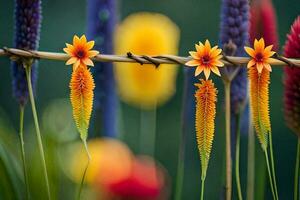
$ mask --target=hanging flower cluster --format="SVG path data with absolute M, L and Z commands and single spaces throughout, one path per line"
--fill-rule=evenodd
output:
M 80 38 L 75 35 L 73 39 L 73 45 L 69 44 L 65 44 L 68 46 L 64 50 L 70 57 L 66 64 L 68 65 L 73 64 L 73 68 L 72 77 L 70 83 L 70 88 L 71 92 L 70 97 L 73 110 L 73 116 L 76 123 L 77 128 L 80 134 L 81 139 L 86 143 L 86 140 L 88 131 L 89 123 L 92 111 L 94 94 L 94 90 L 95 86 L 93 78 L 91 73 L 87 66 L 93 66 L 92 57 L 96 56 L 99 52 L 92 49 L 94 45 L 94 41 L 87 42 L 86 38 L 84 35 Z
M 199 89 L 195 92 L 196 104 L 196 116 L 195 120 L 196 134 L 198 146 L 199 149 L 202 168 L 202 179 L 205 179 L 206 175 L 207 168 L 210 156 L 212 145 L 214 134 L 214 129 L 215 123 L 214 125 L 216 111 L 217 91 L 212 80 L 205 80 L 201 79 L 200 82 L 202 82 L 194 85 Z
M 247 67 L 249 68 L 248 75 L 250 82 L 250 105 L 254 126 L 259 140 L 261 144 L 263 149 L 266 150 L 268 143 L 268 135 L 271 131 L 270 119 L 269 112 L 269 93 L 270 73 L 272 70 L 270 64 L 274 59 L 270 57 L 276 53 L 272 50 L 273 44 L 265 47 L 265 43 L 263 37 L 259 40 L 255 39 L 254 44 L 254 49 L 249 47 L 245 47 L 245 51 L 251 56 L 251 60 L 248 63 Z
M 220 60 L 222 57 L 221 52 L 223 51 L 216 46 L 211 48 L 210 42 L 207 39 L 204 44 L 200 42 L 195 45 L 196 51 L 191 51 L 189 52 L 192 58 L 191 60 L 186 63 L 187 66 L 192 67 L 196 67 L 195 72 L 195 76 L 199 76 L 203 71 L 206 79 L 206 80 L 201 79 L 199 83 L 194 85 L 198 88 L 195 93 L 196 103 L 195 124 L 197 141 L 199 150 L 202 170 L 201 181 L 202 179 L 202 186 L 204 189 L 204 182 L 206 177 L 206 173 L 210 157 L 212 146 L 214 134 L 215 118 L 216 111 L 217 91 L 212 80 L 208 80 L 210 75 L 211 71 L 217 75 L 221 77 L 218 67 L 223 67 L 224 65 Z M 204 192 L 202 190 L 202 198 Z

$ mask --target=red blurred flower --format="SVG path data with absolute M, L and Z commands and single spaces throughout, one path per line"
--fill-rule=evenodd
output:
M 253 0 L 251 4 L 250 15 L 250 43 L 254 42 L 255 38 L 262 38 L 262 36 L 265 40 L 266 45 L 274 45 L 273 49 L 278 51 L 278 39 L 277 26 L 276 13 L 273 6 L 272 1 L 273 0 Z
M 299 91 L 300 85 L 300 69 L 295 67 L 290 67 L 286 66 L 284 70 L 284 104 L 285 118 L 288 126 L 300 137 L 300 89 Z M 291 31 L 287 38 L 284 48 L 284 56 L 292 58 L 300 58 L 300 15 L 293 24 L 291 28 Z
M 164 188 L 166 180 L 164 170 L 160 167 L 157 166 L 153 160 L 147 157 L 139 157 L 133 162 L 131 174 L 126 178 L 117 182 L 106 184 L 108 183 L 102 183 L 101 180 L 98 180 L 98 185 L 100 186 L 102 193 L 105 197 L 101 196 L 101 199 L 107 199 L 105 200 L 116 199 L 141 200 L 141 199 L 145 200 L 149 200 L 168 199 L 163 197 L 165 192 Z

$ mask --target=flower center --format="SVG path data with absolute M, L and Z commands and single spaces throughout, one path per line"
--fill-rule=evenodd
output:
M 262 53 L 257 53 L 255 57 L 256 59 L 256 61 L 261 62 L 263 61 L 263 57 Z
M 80 49 L 81 50 L 78 50 L 76 54 L 79 59 L 80 57 L 80 59 L 85 57 L 85 51 L 84 51 Z
M 210 56 L 208 55 L 204 55 L 202 58 L 202 63 L 206 65 L 209 64 L 210 60 Z

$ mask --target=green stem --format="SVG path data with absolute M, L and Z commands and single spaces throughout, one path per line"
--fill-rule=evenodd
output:
M 23 166 L 24 179 L 26 190 L 26 199 L 30 200 L 29 199 L 30 197 L 29 194 L 30 194 L 29 191 L 28 176 L 26 163 L 25 154 L 24 140 L 23 135 L 24 119 L 24 106 L 20 106 L 20 136 L 19 138 L 20 140 L 21 154 Z
M 231 148 L 231 142 L 230 137 L 231 139 L 230 126 L 230 111 L 231 113 L 230 104 L 230 93 L 231 81 L 224 81 L 225 95 L 225 114 L 226 134 L 226 200 L 231 200 L 232 192 L 232 167 Z
M 140 129 L 140 152 L 148 155 L 153 157 L 154 159 L 155 153 L 156 131 L 156 108 L 155 108 L 152 110 L 145 110 L 141 108 Z
M 204 198 L 204 194 L 205 182 L 205 178 L 201 179 L 201 200 L 205 199 Z
M 188 133 L 189 116 L 190 112 L 189 113 L 189 108 L 192 103 L 188 96 L 191 85 L 191 84 L 188 77 L 189 75 L 187 71 L 184 71 L 185 75 L 184 82 L 184 91 L 182 104 L 181 123 L 181 131 L 179 143 L 178 158 L 177 170 L 176 185 L 175 196 L 175 200 L 181 200 L 182 193 L 183 189 L 184 178 L 185 162 L 185 155 L 186 137 Z
M 271 165 L 272 174 L 273 178 L 274 187 L 276 198 L 279 199 L 278 194 L 276 179 L 275 166 L 274 160 L 273 147 L 272 136 L 272 132 L 269 133 L 270 149 Z
M 274 190 L 272 175 L 270 168 L 269 162 L 269 158 L 268 154 L 267 149 L 264 149 L 266 164 L 267 164 L 267 168 L 269 177 L 269 181 L 271 186 L 272 196 L 273 194 L 273 199 L 276 200 L 276 196 Z
M 300 154 L 300 138 L 298 139 L 297 148 L 296 160 L 295 167 L 295 171 L 294 186 L 294 200 L 298 200 L 298 192 L 299 186 L 298 188 L 299 182 L 299 170 Z
M 255 138 L 253 126 L 252 121 L 251 109 L 249 109 L 250 113 L 249 114 L 249 121 L 248 140 L 248 152 L 247 171 L 247 200 L 254 200 L 254 195 L 255 171 Z
M 87 164 L 83 173 L 79 187 L 77 198 L 77 200 L 80 200 L 83 187 L 86 176 L 86 175 L 89 165 L 91 158 L 88 148 L 86 140 L 82 139 L 84 146 L 85 150 L 87 154 L 88 159 Z
M 26 71 L 26 75 L 28 87 L 29 94 L 32 110 L 34 121 L 36 132 L 40 156 L 42 160 L 43 172 L 47 189 L 47 191 L 48 199 L 51 200 L 50 188 L 49 183 L 48 177 L 46 164 L 44 151 L 41 134 L 40 131 L 38 119 L 33 92 L 31 81 L 31 64 L 25 64 L 24 62 L 24 66 Z
M 236 119 L 236 148 L 235 163 L 235 167 L 236 183 L 238 195 L 239 200 L 240 200 L 244 199 L 242 197 L 241 185 L 240 180 L 239 168 L 240 152 L 240 122 L 241 114 L 237 114 Z M 242 111 L 241 112 L 242 114 Z

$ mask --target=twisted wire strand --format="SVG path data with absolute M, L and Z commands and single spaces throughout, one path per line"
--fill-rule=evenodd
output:
M 188 61 L 192 59 L 191 57 L 187 57 L 171 55 L 160 55 L 156 56 L 142 55 L 136 55 L 128 51 L 127 55 L 112 55 L 100 54 L 91 59 L 100 62 L 125 62 L 138 63 L 142 65 L 145 64 L 152 64 L 157 67 L 161 64 L 177 64 L 184 65 Z M 9 57 L 13 59 L 30 58 L 35 59 L 43 59 L 54 60 L 67 61 L 70 57 L 64 53 L 51 52 L 28 50 L 12 48 L 4 47 L 0 50 L 0 56 L 4 56 Z M 300 67 L 300 59 L 288 58 L 281 56 L 276 53 L 273 57 L 275 60 L 269 64 L 275 66 L 283 66 Z M 224 57 L 220 60 L 226 65 L 231 66 L 241 67 L 241 65 L 249 63 L 250 58 L 248 57 L 222 56 Z

